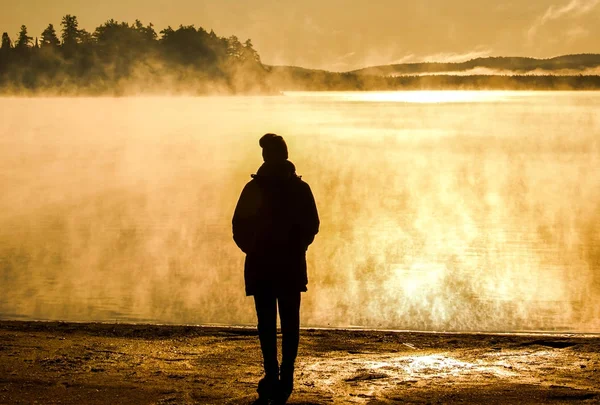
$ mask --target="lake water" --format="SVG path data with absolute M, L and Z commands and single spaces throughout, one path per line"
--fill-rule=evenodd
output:
M 0 318 L 247 325 L 255 323 L 252 299 L 244 296 L 243 256 L 231 239 L 231 217 L 241 189 L 262 162 L 258 138 L 267 131 L 284 135 L 299 174 L 312 186 L 322 219 L 321 231 L 309 251 L 309 291 L 303 296 L 302 321 L 305 326 L 438 330 L 498 331 L 536 330 L 600 332 L 600 92 L 417 92 L 375 93 L 290 93 L 269 97 L 41 98 L 0 98 Z

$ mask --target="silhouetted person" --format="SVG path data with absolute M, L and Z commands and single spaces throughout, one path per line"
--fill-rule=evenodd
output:
M 293 389 L 293 375 L 299 340 L 301 292 L 307 291 L 307 276 L 306 251 L 318 232 L 319 220 L 315 201 L 310 188 L 295 172 L 295 165 L 288 160 L 288 152 L 286 144 L 282 137 L 274 134 L 266 134 L 259 141 L 264 162 L 252 179 L 243 189 L 233 217 L 233 237 L 237 245 L 246 255 L 244 271 L 246 294 L 254 297 L 258 321 L 259 338 L 264 361 L 265 376 L 258 384 L 259 403 L 265 403 L 271 398 L 277 403 L 285 403 Z M 278 364 L 276 331 L 277 307 L 279 308 L 282 336 L 282 356 L 281 369 Z

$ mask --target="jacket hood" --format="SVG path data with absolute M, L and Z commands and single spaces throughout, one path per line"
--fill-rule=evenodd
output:
M 271 161 L 263 163 L 255 174 L 250 177 L 257 179 L 287 180 L 298 177 L 296 174 L 296 169 L 294 164 L 288 160 L 280 160 L 276 161 Z

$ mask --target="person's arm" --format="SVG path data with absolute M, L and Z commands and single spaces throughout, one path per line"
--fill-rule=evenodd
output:
M 256 218 L 260 203 L 260 196 L 255 183 L 251 181 L 243 189 L 235 209 L 232 222 L 233 238 L 237 246 L 246 254 L 250 253 L 253 249 L 255 244 L 256 226 Z
M 309 185 L 304 183 L 305 188 L 303 202 L 304 200 L 304 216 L 302 224 L 303 230 L 303 238 L 302 242 L 306 250 L 313 241 L 319 230 L 320 222 L 317 208 L 315 200 Z

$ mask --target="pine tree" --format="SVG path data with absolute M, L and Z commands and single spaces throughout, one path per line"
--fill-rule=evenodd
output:
M 4 32 L 2 35 L 1 49 L 4 51 L 5 51 L 12 48 L 12 42 L 7 32 Z
M 231 57 L 237 60 L 237 59 L 241 59 L 243 55 L 243 46 L 239 40 L 237 36 L 233 35 L 227 39 L 228 48 L 227 49 L 227 54 Z
M 63 27 L 61 38 L 62 37 L 62 45 L 67 48 L 71 48 L 75 46 L 79 43 L 80 36 L 80 32 L 78 28 L 77 16 L 65 15 L 62 20 L 61 24 Z
M 261 63 L 259 54 L 258 53 L 253 47 L 253 45 L 251 39 L 247 39 L 244 44 L 244 52 L 246 55 L 245 59 L 259 63 Z
M 24 49 L 29 48 L 33 39 L 32 37 L 28 36 L 27 29 L 25 25 L 22 25 L 20 31 L 18 35 L 18 39 L 15 46 L 16 49 Z
M 47 28 L 42 32 L 41 37 L 41 47 L 57 47 L 61 44 L 56 34 L 55 27 L 54 29 L 53 24 L 49 24 Z

